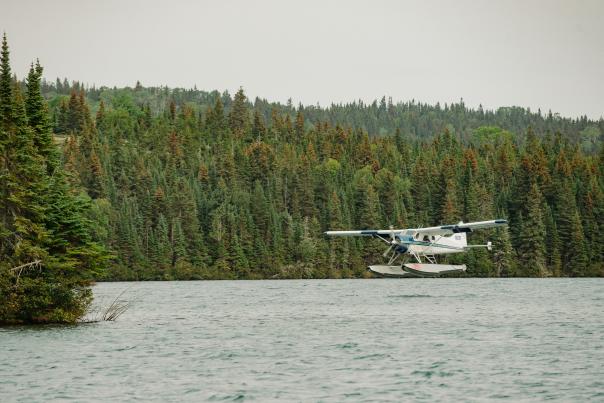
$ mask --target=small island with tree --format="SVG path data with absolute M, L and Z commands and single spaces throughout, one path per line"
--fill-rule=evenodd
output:
M 39 63 L 33 63 L 25 82 L 14 81 L 9 62 L 9 51 L 5 34 L 3 38 L 0 62 L 0 324 L 33 323 L 72 323 L 80 319 L 86 312 L 92 299 L 90 286 L 93 280 L 101 275 L 109 256 L 104 247 L 92 240 L 91 198 L 73 188 L 63 167 L 61 154 L 53 139 L 52 124 L 40 86 L 43 70 Z

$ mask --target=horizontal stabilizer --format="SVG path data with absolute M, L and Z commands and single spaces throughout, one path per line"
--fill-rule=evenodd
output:
M 480 248 L 487 248 L 490 252 L 492 249 L 492 242 L 488 241 L 487 244 L 481 245 L 467 245 L 464 247 L 465 249 Z

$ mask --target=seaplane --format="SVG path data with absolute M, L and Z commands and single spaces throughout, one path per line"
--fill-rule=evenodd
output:
M 467 245 L 467 234 L 479 229 L 502 227 L 507 225 L 507 221 L 502 219 L 474 222 L 422 228 L 375 230 L 360 230 L 328 231 L 324 233 L 328 236 L 356 236 L 377 238 L 389 245 L 382 257 L 389 259 L 386 265 L 372 265 L 367 268 L 378 276 L 387 277 L 438 277 L 444 274 L 466 272 L 466 265 L 438 264 L 436 257 L 442 255 L 461 253 L 473 248 L 486 248 L 492 251 L 492 243 L 488 242 L 483 245 Z

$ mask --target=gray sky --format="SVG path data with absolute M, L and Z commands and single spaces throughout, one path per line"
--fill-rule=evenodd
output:
M 133 86 L 137 79 L 144 85 L 166 85 L 235 91 L 242 85 L 251 99 L 256 96 L 282 101 L 290 97 L 296 102 L 325 105 L 359 99 L 370 101 L 383 95 L 391 96 L 395 101 L 415 99 L 432 103 L 456 101 L 463 97 L 467 105 L 493 107 L 516 105 L 548 110 L 572 117 L 585 114 L 592 118 L 604 116 L 604 1 L 514 0 L 492 1 L 310 1 L 235 1 L 223 0 L 201 1 L 56 0 L 52 1 L 0 0 L 0 30 L 6 31 L 11 48 L 13 68 L 21 78 L 26 72 L 30 61 L 38 57 L 45 68 L 45 76 L 52 81 L 58 76 L 98 85 Z

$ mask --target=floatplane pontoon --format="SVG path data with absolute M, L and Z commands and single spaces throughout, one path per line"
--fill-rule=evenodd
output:
M 382 255 L 389 260 L 386 265 L 372 265 L 367 268 L 380 276 L 389 277 L 437 277 L 444 274 L 465 272 L 466 265 L 437 264 L 436 255 L 441 255 L 465 252 L 469 249 L 486 247 L 488 251 L 492 249 L 491 241 L 484 245 L 467 245 L 467 233 L 480 229 L 499 227 L 507 225 L 507 220 L 498 219 L 494 220 L 466 223 L 461 222 L 455 225 L 446 225 L 433 227 L 409 229 L 365 230 L 337 231 L 328 231 L 324 234 L 331 236 L 361 236 L 377 238 L 388 244 L 388 248 Z M 413 258 L 417 262 L 408 262 Z

